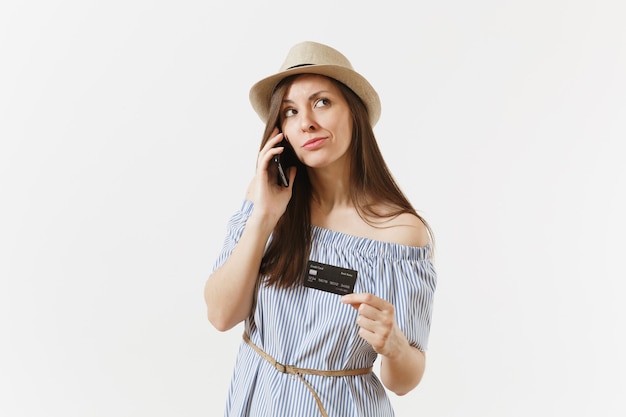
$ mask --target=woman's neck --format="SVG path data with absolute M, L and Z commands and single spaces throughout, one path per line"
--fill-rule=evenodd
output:
M 312 188 L 312 203 L 320 210 L 327 213 L 334 209 L 352 207 L 352 202 L 350 190 L 351 184 L 349 176 L 349 172 L 340 172 L 324 169 L 309 169 L 309 176 Z

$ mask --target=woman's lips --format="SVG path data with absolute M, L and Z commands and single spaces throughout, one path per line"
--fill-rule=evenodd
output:
M 319 147 L 325 142 L 326 138 L 324 137 L 319 137 L 308 140 L 302 146 L 302 148 L 309 150 L 318 148 Z

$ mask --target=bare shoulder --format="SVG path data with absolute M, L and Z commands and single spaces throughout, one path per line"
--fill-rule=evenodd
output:
M 387 241 L 408 246 L 419 247 L 427 246 L 430 241 L 428 230 L 426 226 L 422 220 L 413 214 L 407 213 L 403 213 L 386 222 L 384 226 L 380 229 L 382 236 L 381 240 Z
M 368 220 L 363 218 L 352 208 L 342 210 L 336 209 L 329 213 L 322 213 L 312 209 L 311 217 L 312 225 L 364 238 L 414 247 L 423 247 L 429 245 L 430 239 L 428 229 L 422 220 L 414 214 L 404 213 L 397 215 L 392 214 L 397 208 L 380 205 L 374 208 L 380 215 Z

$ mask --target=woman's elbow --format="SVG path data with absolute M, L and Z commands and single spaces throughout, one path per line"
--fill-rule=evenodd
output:
M 405 384 L 404 386 L 398 387 L 394 390 L 391 390 L 398 396 L 404 396 L 408 394 L 416 388 L 419 384 L 421 380 L 421 375 L 416 378 L 416 379 Z
M 209 315 L 208 319 L 211 324 L 214 328 L 220 332 L 224 332 L 230 329 L 226 323 L 222 321 L 212 319 Z
M 415 382 L 414 382 L 400 386 L 392 386 L 391 383 L 388 387 L 386 384 L 387 389 L 393 392 L 395 395 L 400 396 L 404 396 L 411 392 L 412 390 L 416 388 L 419 383 L 419 381 Z
M 233 320 L 229 320 L 225 317 L 219 314 L 212 313 L 211 311 L 207 311 L 207 316 L 208 320 L 215 329 L 221 332 L 225 332 L 233 328 L 239 322 L 233 322 Z
M 394 394 L 398 396 L 404 396 L 410 392 L 412 390 L 403 390 L 401 391 L 394 391 Z

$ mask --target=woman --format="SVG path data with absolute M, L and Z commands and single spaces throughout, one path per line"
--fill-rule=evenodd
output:
M 400 396 L 415 388 L 423 376 L 436 275 L 431 258 L 431 231 L 395 183 L 378 148 L 372 128 L 381 114 L 378 94 L 341 53 L 325 45 L 313 42 L 302 42 L 291 48 L 279 72 L 256 83 L 249 94 L 253 107 L 266 124 L 255 173 L 241 208 L 230 220 L 224 246 L 207 281 L 204 292 L 210 323 L 223 332 L 245 320 L 244 340 L 239 349 L 226 407 L 226 416 L 393 416 L 393 411 L 384 387 Z M 275 156 L 295 152 L 296 165 L 286 169 L 287 187 L 277 183 Z M 380 379 L 371 370 L 377 356 L 381 354 Z

